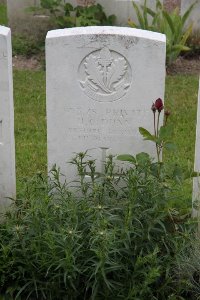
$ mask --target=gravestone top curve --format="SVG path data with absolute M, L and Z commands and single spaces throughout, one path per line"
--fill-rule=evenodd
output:
M 65 36 L 82 35 L 88 35 L 103 34 L 110 35 L 115 34 L 113 35 L 132 36 L 141 38 L 145 38 L 151 40 L 156 40 L 162 42 L 166 42 L 166 36 L 163 34 L 155 32 L 144 30 L 132 28 L 125 27 L 107 26 L 91 26 L 89 27 L 81 27 L 71 28 L 52 30 L 47 33 L 47 39 L 59 37 L 60 38 Z
M 3 26 L 0 25 L 0 34 L 3 35 L 8 35 L 10 32 L 11 31 L 10 28 Z

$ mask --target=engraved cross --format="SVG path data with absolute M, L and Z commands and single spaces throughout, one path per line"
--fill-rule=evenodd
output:
M 0 120 L 0 145 L 3 145 L 3 132 L 2 129 L 3 131 L 2 126 L 2 120 Z
M 101 165 L 101 173 L 104 174 L 105 174 L 105 162 L 106 164 L 107 150 L 110 148 L 104 147 L 100 147 L 101 151 L 102 149 Z
M 100 159 L 101 163 L 101 168 L 100 172 L 103 174 L 105 174 L 105 166 L 107 154 L 107 150 L 110 148 L 104 147 L 100 147 L 101 151 L 101 159 L 100 157 L 101 161 Z M 86 179 L 90 179 L 91 177 L 90 175 L 86 175 L 85 177 Z
M 0 60 L 1 60 L 7 57 L 7 55 L 3 52 L 1 53 L 0 54 Z

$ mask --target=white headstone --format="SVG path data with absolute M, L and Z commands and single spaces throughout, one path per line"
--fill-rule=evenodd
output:
M 47 104 L 48 150 L 48 161 L 49 171 L 54 164 L 60 167 L 63 174 L 68 174 L 68 178 L 72 179 L 74 174 L 74 168 L 66 163 L 77 153 L 89 149 L 88 154 L 97 159 L 99 171 L 101 171 L 102 157 L 109 154 L 136 153 L 144 151 L 154 155 L 154 144 L 143 141 L 138 131 L 139 125 L 153 130 L 153 115 L 151 109 L 152 101 L 164 97 L 165 75 L 165 36 L 157 33 L 122 27 L 88 27 L 84 28 L 78 28 L 58 30 L 48 32 L 46 42 Z
M 48 27 L 52 29 L 52 24 L 50 23 L 49 18 L 44 16 L 40 16 L 36 13 L 32 13 L 27 10 L 31 7 L 38 7 L 40 4 L 40 0 L 7 0 L 7 9 L 8 15 L 9 25 L 12 29 L 12 32 L 19 34 L 30 36 L 34 38 L 40 38 Z M 132 0 L 96 0 L 95 2 L 101 4 L 104 10 L 107 15 L 113 15 L 113 14 L 117 17 L 116 21 L 116 25 L 123 26 L 128 26 L 128 19 L 130 19 L 137 23 L 137 17 L 134 9 L 132 4 Z M 62 3 L 69 3 L 75 6 L 82 3 L 87 2 L 87 0 L 63 0 Z M 154 10 L 156 6 L 156 0 L 147 0 L 148 7 Z M 137 4 L 142 5 L 144 4 L 144 0 L 133 0 Z M 162 4 L 164 0 L 160 0 Z
M 195 154 L 195 158 L 194 171 L 200 173 L 200 80 L 199 82 L 199 86 L 198 105 L 197 116 L 196 135 L 196 139 Z M 193 180 L 193 202 L 195 203 L 194 206 L 194 208 L 196 204 L 200 205 L 200 177 L 195 177 Z M 194 216 L 195 215 L 199 214 L 199 210 L 194 209 L 193 212 Z
M 0 212 L 7 206 L 10 204 L 10 200 L 7 199 L 7 197 L 15 197 L 16 190 L 15 177 L 15 155 L 14 132 L 14 121 L 13 98 L 13 93 L 12 70 L 12 58 L 11 37 L 11 33 L 9 28 L 4 27 L 0 26 Z
M 200 0 L 181 0 L 181 15 L 183 15 L 189 8 L 193 3 L 197 2 L 190 15 L 186 23 L 186 25 L 194 24 L 193 25 L 193 29 L 194 33 L 196 31 L 198 32 L 200 29 Z
M 104 9 L 104 10 L 108 17 L 108 15 L 115 15 L 117 19 L 116 20 L 116 25 L 125 26 L 129 25 L 128 24 L 128 20 L 130 19 L 137 23 L 137 17 L 134 9 L 132 3 L 133 1 L 139 6 L 144 4 L 144 0 L 97 0 L 95 2 L 101 4 Z M 156 6 L 156 0 L 147 0 L 147 6 L 153 10 L 155 10 Z M 70 3 L 74 6 L 76 6 L 78 1 L 76 0 L 65 0 L 66 3 Z M 161 3 L 163 3 L 163 0 L 161 0 Z
M 42 39 L 42 41 L 46 34 L 46 32 L 53 26 L 50 24 L 49 17 L 47 16 L 41 15 L 41 12 L 35 13 L 37 12 L 31 11 L 31 8 L 35 8 L 40 6 L 40 0 L 7 0 L 7 8 L 8 22 L 9 26 L 12 30 L 12 33 L 20 35 L 25 36 L 32 39 Z

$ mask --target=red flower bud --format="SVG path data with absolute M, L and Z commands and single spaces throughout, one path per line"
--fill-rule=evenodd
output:
M 162 111 L 164 107 L 163 102 L 161 98 L 158 98 L 155 102 L 155 107 L 160 113 Z
M 156 112 L 156 108 L 154 103 L 153 102 L 151 109 L 153 112 L 154 114 Z
M 168 110 L 165 111 L 165 115 L 166 117 L 170 116 L 171 112 Z

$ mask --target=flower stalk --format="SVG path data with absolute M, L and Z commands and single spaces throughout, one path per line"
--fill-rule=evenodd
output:
M 164 107 L 163 102 L 161 98 L 158 98 L 152 105 L 152 109 L 154 116 L 154 132 L 156 140 L 156 145 L 157 159 L 159 164 L 160 164 L 162 163 L 161 159 L 162 143 L 161 144 L 158 142 L 159 136 L 160 118 L 161 111 L 165 108 Z M 157 123 L 156 120 L 156 111 L 157 113 Z

